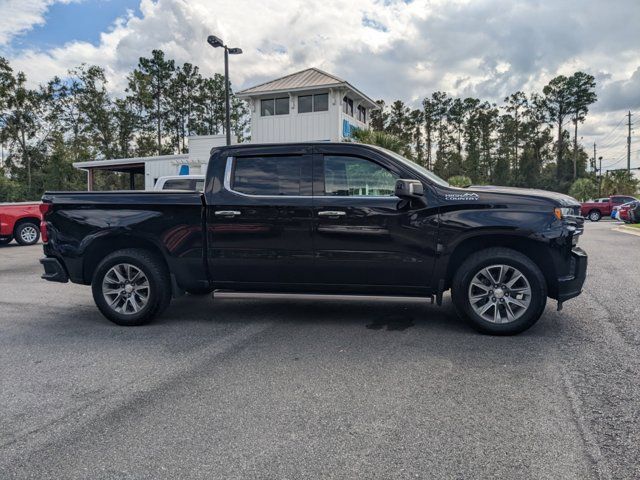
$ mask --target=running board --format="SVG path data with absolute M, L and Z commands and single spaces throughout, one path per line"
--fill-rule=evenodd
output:
M 292 299 L 315 300 L 337 300 L 341 301 L 346 300 L 383 302 L 424 302 L 428 301 L 433 303 L 433 296 L 422 297 L 418 296 L 377 295 L 357 294 L 326 294 L 296 293 L 281 293 L 259 292 L 246 292 L 219 290 L 215 290 L 212 295 L 214 299 L 235 299 Z

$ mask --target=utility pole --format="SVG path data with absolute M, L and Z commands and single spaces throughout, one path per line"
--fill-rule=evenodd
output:
M 596 170 L 596 149 L 596 143 L 594 140 L 593 149 L 593 158 L 592 167 L 595 172 Z
M 631 166 L 631 113 L 629 109 L 628 116 L 628 127 L 627 148 L 627 170 L 630 174 Z
M 599 171 L 598 182 L 598 197 L 601 197 L 602 195 L 601 191 L 602 189 L 602 156 L 600 156 L 599 159 L 599 166 L 598 173 Z

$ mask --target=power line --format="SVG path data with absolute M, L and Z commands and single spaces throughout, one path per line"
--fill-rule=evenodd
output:
M 603 138 L 599 141 L 603 142 L 613 133 L 617 130 L 617 129 L 622 123 L 626 118 L 626 114 L 625 116 L 623 116 L 619 123 Z

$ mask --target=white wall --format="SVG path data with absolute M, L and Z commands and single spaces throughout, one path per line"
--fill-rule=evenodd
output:
M 254 98 L 250 100 L 251 108 L 251 143 L 270 143 L 316 141 L 330 141 L 335 142 L 343 140 L 343 118 L 348 120 L 351 125 L 366 129 L 366 124 L 342 113 L 342 99 L 345 94 L 345 90 L 333 90 L 329 96 L 329 111 L 301 113 L 297 112 L 297 96 L 313 93 L 324 93 L 323 89 L 307 92 L 295 92 L 290 98 L 288 115 L 260 116 L 260 98 Z M 264 98 L 282 97 L 286 94 L 264 96 Z M 354 111 L 357 110 L 358 103 L 354 101 Z

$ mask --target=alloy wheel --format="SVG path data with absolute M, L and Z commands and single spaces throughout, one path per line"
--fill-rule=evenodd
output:
M 521 271 L 512 266 L 503 264 L 497 264 L 483 268 L 475 274 L 469 286 L 468 297 L 470 304 L 475 313 L 488 322 L 499 324 L 511 323 L 522 317 L 530 306 L 532 294 L 529 281 Z
M 105 299 L 110 308 L 119 313 L 127 315 L 136 314 L 146 307 L 149 301 L 150 289 L 149 281 L 147 277 L 141 269 L 133 265 L 126 263 L 122 263 L 113 266 L 106 274 L 103 279 L 102 286 L 102 292 Z
M 20 238 L 26 243 L 32 243 L 36 241 L 38 234 L 36 227 L 30 224 L 23 226 L 20 232 Z

